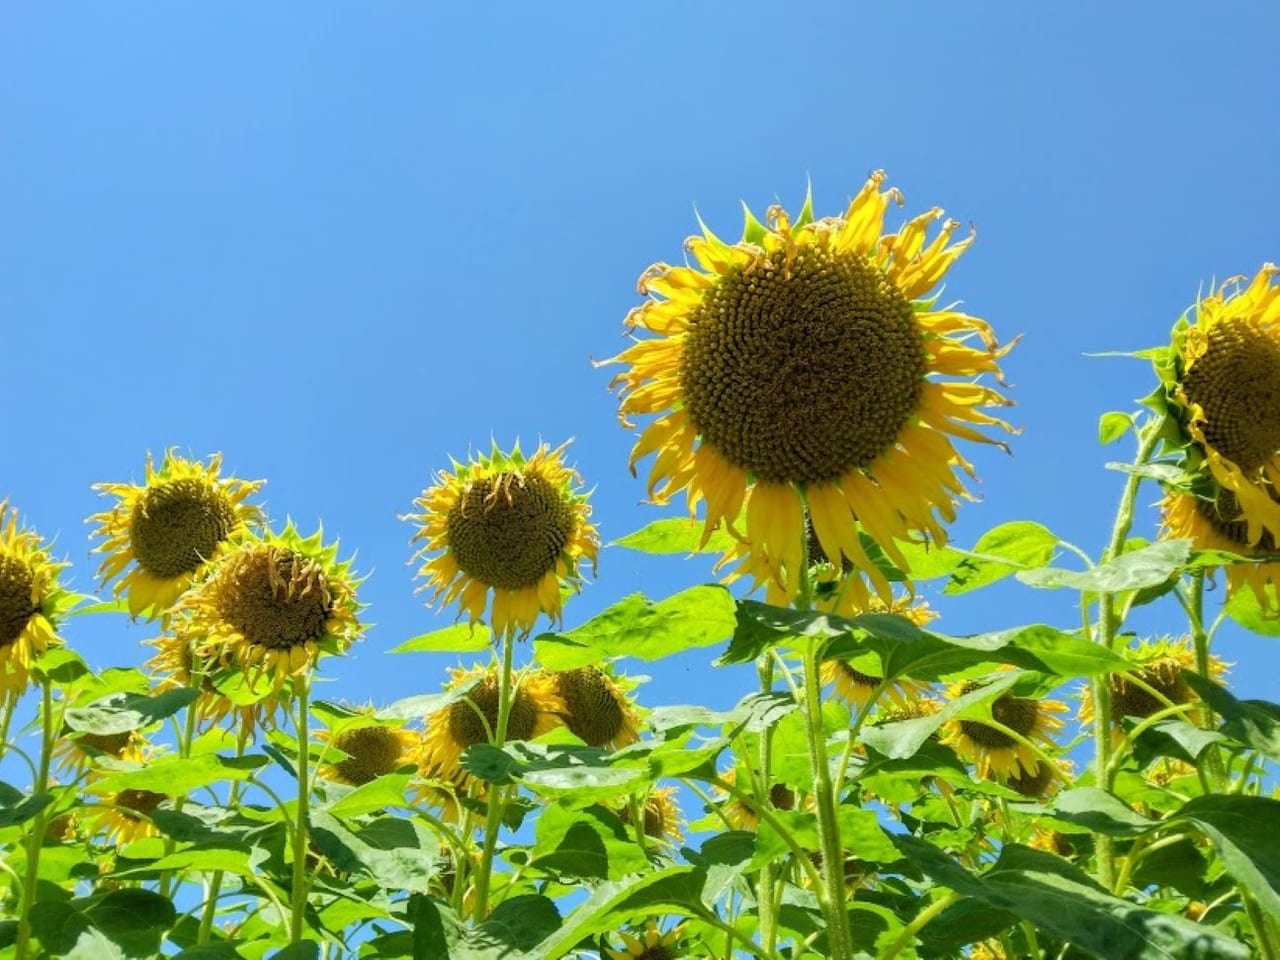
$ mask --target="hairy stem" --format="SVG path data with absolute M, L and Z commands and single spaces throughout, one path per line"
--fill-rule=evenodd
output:
M 309 833 L 309 799 L 311 783 L 309 773 L 309 676 L 303 672 L 297 680 L 297 740 L 299 749 L 297 765 L 298 791 L 296 825 L 293 836 L 293 856 L 292 897 L 290 927 L 290 944 L 298 943 L 301 939 L 308 895 L 309 879 L 306 868 Z
M 777 937 L 777 916 L 774 910 L 774 890 L 777 878 L 775 866 L 771 860 L 761 868 L 757 888 L 757 900 L 759 915 L 761 945 L 765 955 L 773 955 Z M 762 787 L 759 792 L 759 801 L 762 806 L 771 802 L 771 757 L 773 726 L 769 725 L 759 734 L 759 755 L 758 762 Z M 773 661 L 767 654 L 756 661 L 762 693 L 769 694 L 773 687 Z
M 28 842 L 21 906 L 15 943 L 15 960 L 27 960 L 30 948 L 31 926 L 30 917 L 35 901 L 40 856 L 46 825 L 46 808 L 42 808 L 33 819 Z M 33 787 L 33 795 L 43 794 L 48 790 L 50 765 L 54 738 L 52 680 L 46 677 L 41 680 L 42 696 L 41 715 L 42 743 L 38 772 Z
M 477 921 L 483 921 L 488 915 L 488 905 L 492 867 L 501 823 L 502 803 L 502 788 L 496 784 L 490 784 L 484 837 L 481 860 L 476 878 L 476 893 L 475 916 Z M 503 639 L 502 667 L 499 679 L 499 709 L 497 727 L 494 731 L 494 745 L 501 748 L 505 742 L 512 695 L 512 669 L 514 649 L 514 637 L 510 632 Z

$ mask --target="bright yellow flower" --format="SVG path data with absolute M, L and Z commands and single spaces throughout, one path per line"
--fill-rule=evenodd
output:
M 0 701 L 21 695 L 29 686 L 32 663 L 50 647 L 62 642 L 55 632 L 54 618 L 69 595 L 58 586 L 58 573 L 67 563 L 51 561 L 47 548 L 36 532 L 18 527 L 18 511 L 10 508 L 7 499 L 0 499 Z
M 317 738 L 327 744 L 326 753 L 331 759 L 319 769 L 321 777 L 354 786 L 360 786 L 414 762 L 413 756 L 418 746 L 418 738 L 413 732 L 396 725 L 372 721 L 368 723 L 347 728 L 334 736 L 325 730 L 318 731 Z M 343 759 L 334 759 L 337 750 L 346 755 Z M 365 713 L 372 715 L 372 709 L 365 709 Z
M 204 644 L 204 639 L 187 628 L 179 632 L 169 632 L 149 643 L 158 651 L 144 666 L 149 670 L 158 690 L 166 690 L 178 687 L 196 687 L 200 692 L 190 708 L 195 710 L 200 728 L 221 724 L 232 716 L 241 736 L 248 742 L 259 726 L 272 725 L 282 704 L 281 697 L 273 693 L 249 695 L 239 700 L 220 689 L 218 684 L 240 676 L 233 651 L 226 649 L 213 649 Z
M 417 573 L 426 581 L 420 589 L 432 589 L 431 602 L 447 606 L 457 601 L 473 622 L 483 617 L 491 598 L 490 619 L 495 635 L 529 634 L 541 611 L 557 624 L 561 619 L 562 586 L 577 590 L 582 581 L 581 560 L 588 559 L 595 565 L 599 544 L 585 495 L 578 492 L 582 478 L 562 462 L 565 445 L 553 450 L 544 443 L 527 459 L 517 445 L 509 455 L 496 449 L 465 464 L 454 463 L 454 472 L 440 471 L 437 483 L 414 502 L 421 512 L 405 516 L 420 526 L 412 541 L 424 541 L 413 559 L 426 559 Z
M 213 455 L 207 464 L 182 458 L 169 449 L 158 470 L 148 452 L 145 484 L 99 483 L 94 488 L 118 499 L 113 508 L 88 519 L 99 524 L 94 535 L 105 539 L 94 551 L 107 555 L 98 570 L 104 586 L 117 577 L 114 594 L 126 593 L 131 614 L 152 618 L 166 614 L 191 583 L 226 546 L 262 519 L 260 508 L 245 501 L 266 482 L 219 478 L 221 454 Z
M 724 818 L 733 829 L 754 832 L 758 827 L 760 818 L 756 809 L 747 803 L 737 798 L 730 798 L 721 809 Z M 769 794 L 769 802 L 773 809 L 787 811 L 795 808 L 797 799 L 795 792 L 779 781 L 771 786 Z M 723 779 L 736 784 L 736 769 L 731 769 L 723 774 Z
M 1007 733 L 981 721 L 966 719 L 946 721 L 947 735 L 942 742 L 951 746 L 959 756 L 976 766 L 981 777 L 1005 782 L 1011 778 L 1038 773 L 1039 760 L 1034 750 L 1016 740 Z M 1053 748 L 1052 734 L 1062 730 L 1063 722 L 1054 715 L 1068 711 L 1066 705 L 1054 700 L 1019 697 L 1006 692 L 991 702 L 990 709 L 993 720 L 1029 741 L 1038 741 Z M 982 684 L 972 681 L 954 684 L 948 689 L 948 699 L 956 699 L 980 688 Z
M 1247 285 L 1244 277 L 1232 278 L 1198 302 L 1193 325 L 1181 320 L 1174 333 L 1175 381 L 1170 397 L 1185 419 L 1185 428 L 1198 447 L 1216 484 L 1234 496 L 1234 502 L 1220 514 L 1226 522 L 1239 522 L 1241 529 L 1228 535 L 1248 545 L 1258 545 L 1266 532 L 1280 537 L 1280 506 L 1272 492 L 1280 487 L 1280 284 L 1275 283 L 1280 267 L 1266 263 Z
M 267 696 L 279 694 L 285 682 L 312 670 L 321 654 L 342 654 L 361 633 L 362 628 L 357 618 L 356 580 L 351 573 L 350 562 L 337 560 L 338 543 L 323 545 L 321 530 L 304 539 L 290 523 L 279 536 L 269 531 L 238 543 L 221 557 L 208 576 L 181 599 L 171 629 L 175 636 L 189 644 L 196 661 L 206 665 L 232 663 L 244 673 L 251 687 L 265 674 L 269 681 Z
M 1057 759 L 1052 763 L 1041 760 L 1037 761 L 1032 772 L 1022 771 L 1007 778 L 1003 783 L 1027 799 L 1047 799 L 1059 790 L 1063 784 L 1072 782 L 1072 765 L 1070 761 Z
M 146 739 L 137 730 L 111 734 L 77 733 L 65 729 L 63 736 L 56 741 L 52 754 L 57 763 L 56 769 L 64 775 L 77 776 L 86 770 L 95 758 L 104 757 L 139 764 L 143 762 Z
M 1216 499 L 1210 500 L 1174 490 L 1167 491 L 1163 503 L 1163 536 L 1172 539 L 1191 539 L 1195 550 L 1216 550 L 1246 557 L 1280 554 L 1275 537 L 1269 529 L 1264 529 L 1256 541 L 1250 542 L 1248 522 L 1243 516 L 1238 498 L 1228 489 L 1215 487 L 1212 491 Z M 1263 610 L 1273 610 L 1278 602 L 1268 589 L 1268 584 L 1280 589 L 1280 563 L 1271 562 L 1225 564 L 1223 568 L 1226 574 L 1228 599 L 1243 586 L 1250 589 Z M 1274 500 L 1274 490 L 1266 485 L 1266 491 Z
M 128 789 L 103 795 L 100 800 L 112 806 L 96 807 L 96 815 L 87 823 L 90 836 L 105 830 L 108 843 L 118 846 L 123 846 L 136 840 L 157 835 L 159 831 L 150 820 L 150 816 L 161 804 L 170 799 L 167 794 L 145 790 Z
M 1003 355 L 987 322 L 947 307 L 936 308 L 936 286 L 973 238 L 949 243 L 959 224 L 948 220 L 931 240 L 926 233 L 943 214 L 936 208 L 909 221 L 897 234 L 883 234 L 884 215 L 897 190 L 881 190 L 885 175 L 874 173 L 841 217 L 813 220 L 808 202 L 795 224 L 779 206 L 769 209 L 767 228 L 749 215 L 743 241 L 730 246 L 707 232 L 686 242 L 699 267 L 656 264 L 641 276 L 639 287 L 650 299 L 630 313 L 626 326 L 651 333 L 611 360 L 628 366 L 615 379 L 624 426 L 635 416 L 655 416 L 632 450 L 631 465 L 654 453 L 648 493 L 659 504 L 684 490 L 691 513 L 705 500 L 705 538 L 722 523 L 746 543 L 762 565 L 737 571 L 774 580 L 788 598 L 799 592 L 807 504 L 816 538 L 833 562 L 849 561 L 858 573 L 851 589 L 859 606 L 867 604 L 866 576 L 884 603 L 892 602 L 892 589 L 859 542 L 861 529 L 900 567 L 909 569 L 895 542 L 925 534 L 943 544 L 956 498 L 966 494 L 955 470 L 973 471 L 952 446 L 951 437 L 993 443 L 973 426 L 1009 426 L 980 409 L 1008 404 L 999 393 L 970 379 L 999 372 L 998 359 Z
M 1112 722 L 1118 723 L 1125 716 L 1144 718 L 1171 706 L 1188 703 L 1195 699 L 1195 694 L 1182 678 L 1183 671 L 1196 671 L 1196 657 L 1189 635 L 1175 640 L 1170 638 L 1142 641 L 1137 647 L 1122 651 L 1123 655 L 1140 668 L 1129 674 L 1111 674 L 1109 680 Z M 1085 687 L 1078 716 L 1082 724 L 1095 720 L 1096 710 L 1090 687 Z M 1209 673 L 1217 681 L 1224 673 L 1227 665 L 1214 655 L 1209 657 Z M 1116 729 L 1117 739 L 1123 737 L 1123 730 Z
M 835 697 L 856 711 L 863 708 L 870 702 L 873 693 L 883 679 L 883 674 L 875 675 L 862 672 L 845 660 L 833 659 L 822 662 L 820 680 L 823 685 L 833 685 Z M 923 627 L 938 616 L 923 602 L 912 603 L 909 598 L 896 599 L 890 606 L 873 597 L 867 607 L 861 610 L 843 608 L 843 615 L 854 616 L 860 613 L 890 613 L 904 616 L 914 624 Z M 928 690 L 928 685 L 906 678 L 898 678 L 884 690 L 879 699 L 880 704 L 887 702 L 901 709 L 922 697 Z M 838 602 L 833 598 L 830 602 L 833 606 Z
M 638 719 L 633 706 L 622 687 L 607 673 L 595 666 L 586 666 L 581 668 L 545 674 L 565 704 L 566 711 L 562 718 L 566 727 L 589 746 L 617 749 L 638 741 Z
M 475 666 L 469 669 L 453 669 L 445 691 L 461 693 L 459 697 L 426 718 L 426 728 L 419 742 L 417 760 L 422 776 L 455 784 L 462 792 L 473 787 L 480 792 L 481 784 L 461 767 L 461 756 L 468 747 L 493 742 L 499 719 L 500 692 L 498 670 L 494 667 Z M 508 716 L 505 742 L 534 739 L 559 725 L 566 708 L 548 675 L 535 672 L 514 678 L 515 688 Z
M 619 930 L 619 935 L 625 945 L 623 950 L 604 948 L 604 954 L 611 960 L 679 960 L 680 956 L 677 947 L 684 933 L 685 924 L 681 923 L 663 935 L 656 920 L 647 920 L 644 929 L 637 934 Z
M 677 787 L 658 787 L 650 790 L 642 806 L 643 831 L 646 836 L 662 843 L 678 844 L 684 839 L 681 828 L 682 815 L 675 798 Z M 630 805 L 625 802 L 617 808 L 618 815 L 623 823 L 630 825 L 632 820 Z

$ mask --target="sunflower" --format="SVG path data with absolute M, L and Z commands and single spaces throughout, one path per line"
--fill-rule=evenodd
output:
M 483 616 L 492 591 L 490 619 L 496 635 L 529 634 L 541 612 L 557 623 L 561 620 L 562 586 L 577 590 L 582 582 L 580 563 L 586 557 L 595 567 L 599 544 L 579 475 L 561 461 L 567 443 L 554 450 L 544 443 L 527 459 L 517 444 L 508 455 L 497 448 L 465 464 L 453 463 L 454 472 L 439 471 L 436 484 L 414 502 L 421 512 L 403 517 L 419 524 L 413 542 L 424 541 L 413 560 L 426 558 L 417 574 L 426 580 L 420 589 L 432 589 L 431 602 L 448 606 L 456 600 L 473 622 Z
M 168 794 L 147 790 L 128 789 L 103 795 L 104 804 L 89 824 L 89 834 L 95 834 L 105 830 L 108 844 L 123 846 L 136 840 L 157 835 L 159 831 L 149 817 L 161 804 L 170 799 Z
M 1248 523 L 1244 518 L 1238 497 L 1225 487 L 1212 487 L 1212 500 L 1173 490 L 1167 491 L 1162 506 L 1163 535 L 1171 539 L 1190 539 L 1195 550 L 1217 550 L 1245 557 L 1275 555 L 1280 552 L 1275 537 L 1270 530 L 1264 529 L 1256 541 L 1250 541 Z M 1274 611 L 1278 601 L 1271 596 L 1268 585 L 1280 585 L 1280 563 L 1264 561 L 1252 563 L 1231 563 L 1225 565 L 1228 598 L 1242 587 L 1249 587 L 1263 610 Z M 1276 491 L 1268 485 L 1264 485 L 1269 496 L 1276 501 Z
M 830 659 L 821 664 L 820 683 L 833 686 L 834 697 L 856 710 L 866 707 L 883 679 L 883 675 L 869 674 L 856 669 L 850 662 L 840 659 Z M 896 599 L 888 605 L 873 596 L 867 606 L 860 610 L 845 610 L 843 615 L 856 615 L 860 613 L 889 613 L 903 616 L 917 626 L 924 626 L 938 616 L 923 602 L 913 604 L 909 598 Z M 881 702 L 888 702 L 901 709 L 921 698 L 928 689 L 928 685 L 906 678 L 898 678 L 881 693 Z
M 625 326 L 652 333 L 609 360 L 629 367 L 612 381 L 620 396 L 620 421 L 629 428 L 633 416 L 655 415 L 632 449 L 631 465 L 654 453 L 648 495 L 659 504 L 684 490 L 691 513 L 706 500 L 704 543 L 721 523 L 746 543 L 763 568 L 749 572 L 773 578 L 789 598 L 799 591 L 806 505 L 819 543 L 837 567 L 847 559 L 860 574 L 851 588 L 860 603 L 866 599 L 865 575 L 888 604 L 892 589 L 860 543 L 860 529 L 903 569 L 909 568 L 894 542 L 923 532 L 943 544 L 955 497 L 965 495 L 955 469 L 973 470 L 953 449 L 951 437 L 994 443 L 973 426 L 1009 426 L 980 408 L 1008 405 L 1000 393 L 966 378 L 998 373 L 1002 354 L 988 323 L 927 299 L 972 238 L 949 243 L 959 224 L 950 220 L 926 243 L 928 228 L 943 216 L 936 208 L 907 222 L 897 234 L 883 235 L 884 212 L 899 192 L 881 189 L 884 173 L 874 173 L 841 217 L 813 220 L 808 201 L 794 224 L 780 206 L 769 209 L 766 228 L 748 213 L 743 240 L 730 246 L 706 230 L 685 245 L 700 267 L 656 264 L 640 276 L 639 289 L 651 299 L 631 311 Z
M 19 528 L 17 508 L 10 509 L 7 499 L 0 499 L 0 700 L 21 695 L 29 686 L 32 663 L 51 646 L 62 642 L 55 632 L 54 622 L 71 595 L 59 587 L 58 574 L 68 564 L 51 560 L 46 546 L 35 531 Z
M 212 455 L 207 464 L 182 458 L 169 449 L 157 470 L 149 452 L 146 459 L 146 479 L 142 486 L 126 483 L 99 483 L 94 488 L 118 499 L 113 509 L 88 518 L 99 525 L 93 535 L 104 539 L 94 552 L 107 554 L 98 571 L 104 586 L 118 577 L 113 593 L 126 593 L 131 615 L 145 614 L 150 618 L 166 614 L 211 559 L 253 525 L 262 522 L 261 508 L 247 501 L 265 482 L 219 477 L 221 454 Z
M 461 756 L 468 747 L 491 742 L 498 724 L 500 699 L 499 674 L 495 667 L 476 666 L 468 669 L 453 668 L 445 691 L 457 694 L 456 698 L 426 718 L 426 729 L 419 742 L 417 760 L 421 775 L 455 784 L 461 791 L 480 784 L 461 767 Z M 531 673 L 517 679 L 510 707 L 505 742 L 532 740 L 558 725 L 566 707 L 546 675 Z
M 726 822 L 734 829 L 753 832 L 758 828 L 760 818 L 755 808 L 739 799 L 731 797 L 722 807 L 721 812 Z M 769 802 L 773 809 L 785 811 L 795 809 L 797 800 L 796 793 L 784 784 L 779 782 L 770 786 Z M 722 778 L 731 783 L 736 783 L 736 769 L 729 769 Z
M 1065 783 L 1070 783 L 1072 776 L 1072 766 L 1069 761 L 1058 759 L 1051 763 L 1044 760 L 1037 760 L 1032 771 L 1021 770 L 1004 780 L 1006 785 L 1022 796 L 1031 799 L 1045 799 L 1053 795 Z
M 333 750 L 339 751 L 346 756 L 326 764 L 318 771 L 322 777 L 352 786 L 361 786 L 412 762 L 412 758 L 419 740 L 414 733 L 397 725 L 380 723 L 372 719 L 373 710 L 368 708 L 362 711 L 370 716 L 370 722 L 344 729 L 335 735 L 323 730 L 318 732 L 318 738 L 327 744 L 326 751 Z
M 675 800 L 677 787 L 661 787 L 650 790 L 642 805 L 643 831 L 646 836 L 663 843 L 679 844 L 683 839 L 681 828 L 681 811 Z M 624 803 L 616 811 L 622 822 L 630 826 L 633 822 L 630 804 Z
M 959 756 L 976 766 L 981 777 L 1005 782 L 1010 778 L 1037 774 L 1039 761 L 1036 752 L 1007 733 L 988 724 L 968 719 L 955 719 L 946 722 L 947 733 L 942 742 L 951 746 Z M 1054 700 L 1019 697 L 1006 691 L 988 705 L 993 720 L 1029 741 L 1037 741 L 1053 747 L 1052 735 L 1062 729 L 1064 723 L 1054 715 L 1068 711 L 1066 705 Z M 948 699 L 955 699 L 981 689 L 982 683 L 967 681 L 948 687 Z
M 149 642 L 158 652 L 144 664 L 159 691 L 188 686 L 198 689 L 199 693 L 189 709 L 195 709 L 199 727 L 222 724 L 229 717 L 235 717 L 235 725 L 247 742 L 259 726 L 271 725 L 282 704 L 281 697 L 273 693 L 262 694 L 247 690 L 241 695 L 233 695 L 232 690 L 242 685 L 237 682 L 240 678 L 232 651 L 209 648 L 203 642 L 203 638 L 184 628 L 179 632 L 169 632 Z
M 1195 699 L 1195 694 L 1183 678 L 1183 672 L 1196 670 L 1196 658 L 1190 636 L 1177 639 L 1166 638 L 1143 642 L 1123 653 L 1138 668 L 1130 674 L 1112 673 L 1109 678 L 1111 720 L 1116 723 L 1126 716 L 1144 718 L 1174 705 L 1185 704 Z M 1095 719 L 1096 709 L 1090 688 L 1086 687 L 1082 697 L 1079 718 L 1082 723 L 1090 723 Z M 1209 656 L 1210 676 L 1217 681 L 1224 673 L 1227 665 L 1216 656 Z M 1123 737 L 1123 731 L 1116 729 L 1117 738 Z
M 100 734 L 88 732 L 78 733 L 67 728 L 54 746 L 52 755 L 57 762 L 57 770 L 64 775 L 75 776 L 85 771 L 96 757 L 102 757 L 142 764 L 147 741 L 139 731 L 134 730 L 117 733 Z
M 643 929 L 635 933 L 619 930 L 619 935 L 623 942 L 625 949 L 604 948 L 603 954 L 610 960 L 678 960 L 680 954 L 677 949 L 684 932 L 685 924 L 681 923 L 663 935 L 656 920 L 648 919 Z
M 638 741 L 638 719 L 632 704 L 622 687 L 607 673 L 595 666 L 586 666 L 581 668 L 546 674 L 565 705 L 566 711 L 562 718 L 565 725 L 573 734 L 590 746 L 617 749 Z
M 208 576 L 185 595 L 175 609 L 174 635 L 189 644 L 194 660 L 205 665 L 232 663 L 244 673 L 251 688 L 264 673 L 270 680 L 268 696 L 279 694 L 285 682 L 313 668 L 322 653 L 340 654 L 359 636 L 362 628 L 357 618 L 356 581 L 350 569 L 351 563 L 337 560 L 338 543 L 323 545 L 321 530 L 304 539 L 290 523 L 279 536 L 269 531 L 245 539 L 223 554 Z
M 1246 285 L 1243 277 L 1232 278 L 1198 302 L 1194 324 L 1180 319 L 1173 336 L 1174 381 L 1169 392 L 1176 411 L 1195 447 L 1190 452 L 1194 461 L 1201 455 L 1216 485 L 1232 493 L 1236 499 L 1221 516 L 1240 525 L 1245 545 L 1258 545 L 1265 533 L 1280 536 L 1280 504 L 1272 494 L 1280 485 L 1280 284 L 1275 283 L 1280 267 L 1266 263 Z

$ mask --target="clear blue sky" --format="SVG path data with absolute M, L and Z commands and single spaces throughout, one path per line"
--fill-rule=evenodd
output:
M 1121 477 L 1101 465 L 1130 451 L 1096 447 L 1096 417 L 1150 391 L 1152 374 L 1139 362 L 1087 359 L 1083 353 L 1158 344 L 1202 283 L 1280 260 L 1280 131 L 1275 120 L 1277 7 L 1265 3 L 981 4 L 824 3 L 784 10 L 778 3 L 513 4 L 112 3 L 69 6 L 13 0 L 0 6 L 0 350 L 4 395 L 0 487 L 73 563 L 76 588 L 94 584 L 84 517 L 100 508 L 90 483 L 141 477 L 144 452 L 176 445 L 199 456 L 218 450 L 242 477 L 268 477 L 268 510 L 311 527 L 320 517 L 372 575 L 361 592 L 375 626 L 349 659 L 329 663 L 326 696 L 383 701 L 436 689 L 450 658 L 384 656 L 399 641 L 445 623 L 412 595 L 408 525 L 396 520 L 449 457 L 489 443 L 570 438 L 606 540 L 660 517 L 625 468 L 632 437 L 617 426 L 608 373 L 589 362 L 615 353 L 638 273 L 654 260 L 678 258 L 697 209 L 724 236 L 737 234 L 740 202 L 798 204 L 811 176 L 819 213 L 836 213 L 874 168 L 885 167 L 915 214 L 935 204 L 979 228 L 978 242 L 951 273 L 946 293 L 1020 343 L 1005 363 L 1022 426 L 1013 456 L 970 450 L 984 481 L 954 530 L 961 546 L 1005 519 L 1035 519 L 1094 552 L 1107 535 Z M 598 581 L 566 608 L 569 626 L 638 588 L 658 597 L 708 577 L 708 564 L 605 550 Z M 1077 623 L 1065 600 L 1013 584 L 962 598 L 933 598 L 946 630 L 965 633 L 1028 622 Z M 653 674 L 644 702 L 734 701 L 754 683 L 748 669 L 707 674 L 712 648 L 632 671 Z M 150 627 L 94 617 L 71 626 L 70 639 L 96 665 L 139 663 Z M 1221 647 L 1245 696 L 1273 693 L 1278 641 L 1224 632 Z M 1154 530 L 1154 488 L 1143 495 L 1138 532 Z M 1177 629 L 1174 607 L 1142 623 Z

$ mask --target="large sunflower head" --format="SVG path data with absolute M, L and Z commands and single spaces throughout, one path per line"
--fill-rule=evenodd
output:
M 172 628 L 176 636 L 187 643 L 195 662 L 206 665 L 232 663 L 244 673 L 251 687 L 264 675 L 269 681 L 267 696 L 279 693 L 285 682 L 312 669 L 322 653 L 342 654 L 363 630 L 357 618 L 356 580 L 349 561 L 338 560 L 338 543 L 324 545 L 321 530 L 304 539 L 290 523 L 280 535 L 269 531 L 245 539 L 223 554 L 208 576 L 181 599 Z
M 936 287 L 973 237 L 951 243 L 958 224 L 947 220 L 930 240 L 929 228 L 943 216 L 936 208 L 907 222 L 896 234 L 883 233 L 886 208 L 902 197 L 876 172 L 840 216 L 814 221 L 808 201 L 794 222 L 780 206 L 769 209 L 766 226 L 748 214 L 743 238 L 730 246 L 707 231 L 685 244 L 698 266 L 654 265 L 641 276 L 639 288 L 650 299 L 630 313 L 626 327 L 651 333 L 610 360 L 628 367 L 613 380 L 621 396 L 620 419 L 628 427 L 633 416 L 654 416 L 633 448 L 632 463 L 656 453 L 649 479 L 649 494 L 659 504 L 684 490 L 692 512 L 705 500 L 705 536 L 722 523 L 744 540 L 763 566 L 749 572 L 774 579 L 789 597 L 797 594 L 801 574 L 806 502 L 816 537 L 837 569 L 847 560 L 890 603 L 891 588 L 860 543 L 860 531 L 879 544 L 896 564 L 908 568 L 894 541 L 924 533 L 943 543 L 956 498 L 965 494 L 955 469 L 971 470 L 951 445 L 953 436 L 990 443 L 974 426 L 1008 426 L 980 409 L 1008 403 L 999 393 L 971 379 L 982 374 L 998 375 L 1002 353 L 987 322 L 936 304 Z M 745 508 L 745 527 L 736 528 Z
M 1037 775 L 1040 761 L 1035 750 L 1028 744 L 1037 742 L 1054 748 L 1053 735 L 1062 729 L 1064 723 L 1055 714 L 1065 713 L 1068 707 L 1059 701 L 1021 697 L 1006 691 L 990 703 L 991 717 L 1000 727 L 970 719 L 949 720 L 944 726 L 947 732 L 942 742 L 950 745 L 960 757 L 976 765 L 980 777 L 1006 782 L 1011 778 Z M 956 699 L 980 689 L 982 684 L 974 680 L 949 686 L 947 699 Z
M 598 667 L 591 665 L 546 675 L 565 704 L 564 725 L 576 736 L 590 746 L 617 749 L 638 741 L 638 717 L 626 692 L 611 675 Z
M 247 500 L 266 482 L 220 478 L 221 454 L 214 454 L 207 463 L 184 459 L 169 449 L 158 468 L 148 452 L 144 484 L 98 483 L 94 488 L 117 499 L 112 509 L 88 518 L 99 525 L 93 534 L 104 539 L 95 551 L 106 555 L 98 571 L 104 585 L 119 577 L 113 590 L 118 595 L 125 592 L 131 614 L 152 617 L 165 615 L 207 563 L 214 559 L 224 547 L 261 520 L 261 509 Z
M 1171 355 L 1161 366 L 1174 411 L 1194 445 L 1188 452 L 1194 467 L 1202 458 L 1217 485 L 1236 495 L 1230 520 L 1241 522 L 1246 544 L 1258 544 L 1266 531 L 1280 536 L 1280 505 L 1270 491 L 1280 487 L 1280 282 L 1280 267 L 1266 263 L 1250 281 L 1238 276 L 1216 288 L 1198 302 L 1193 323 L 1182 318 L 1175 327 Z
M 325 731 L 318 732 L 318 738 L 326 744 L 331 757 L 339 752 L 345 756 L 341 759 L 333 759 L 320 768 L 320 776 L 352 786 L 361 786 L 412 762 L 418 743 L 418 736 L 401 726 L 374 720 L 372 707 L 360 711 L 368 716 L 368 721 L 346 727 L 335 734 Z
M 454 783 L 463 791 L 478 784 L 461 766 L 461 756 L 468 747 L 494 741 L 499 720 L 500 692 L 497 667 L 474 666 L 468 669 L 453 669 L 445 691 L 454 695 L 448 704 L 427 717 L 425 731 L 419 741 L 417 761 L 422 776 Z M 536 671 L 517 677 L 508 717 L 505 742 L 534 739 L 559 725 L 566 708 L 548 675 Z
M 438 482 L 414 502 L 421 512 L 405 516 L 420 526 L 412 541 L 424 541 L 413 559 L 426 559 L 417 573 L 426 580 L 421 589 L 432 589 L 431 601 L 447 606 L 456 600 L 472 621 L 482 618 L 492 595 L 490 621 L 497 635 L 528 634 L 541 611 L 557 623 L 561 617 L 561 587 L 578 588 L 582 581 L 581 561 L 596 562 L 599 543 L 578 473 L 563 463 L 564 445 L 553 450 L 544 443 L 527 459 L 517 446 L 508 454 L 497 449 L 437 475 Z
M 1201 496 L 1178 490 L 1167 490 L 1162 506 L 1163 535 L 1171 539 L 1190 539 L 1195 550 L 1215 550 L 1246 557 L 1271 558 L 1280 553 L 1275 534 L 1264 528 L 1257 539 L 1250 540 L 1249 524 L 1239 498 L 1229 489 L 1208 483 L 1207 496 Z M 1280 564 L 1266 558 L 1253 563 L 1232 563 L 1224 565 L 1228 598 L 1244 586 L 1250 589 L 1263 609 L 1275 612 L 1279 599 L 1270 595 L 1280 583 Z M 1273 502 L 1280 502 L 1275 489 L 1268 483 L 1257 484 Z
M 1196 670 L 1196 658 L 1190 636 L 1184 636 L 1178 639 L 1168 638 L 1141 641 L 1137 646 L 1124 651 L 1124 656 L 1138 668 L 1129 674 L 1114 673 L 1109 678 L 1111 720 L 1118 724 L 1124 717 L 1145 718 L 1170 707 L 1188 703 L 1196 699 L 1193 691 L 1183 678 L 1183 672 Z M 1091 690 L 1086 686 L 1078 715 L 1082 723 L 1090 723 L 1095 719 L 1096 709 Z M 1209 672 L 1214 680 L 1221 678 L 1227 665 L 1214 655 L 1209 657 Z M 1118 728 L 1117 735 L 1123 736 Z
M 664 934 L 656 920 L 648 919 L 642 929 L 631 932 L 619 931 L 619 935 L 624 945 L 622 950 L 605 947 L 602 953 L 610 960 L 677 960 L 681 955 L 678 948 L 686 926 L 682 922 Z
M 51 646 L 61 642 L 55 631 L 54 622 L 70 595 L 58 585 L 58 574 L 68 564 L 51 560 L 48 548 L 35 531 L 18 527 L 18 510 L 9 507 L 8 499 L 0 499 L 0 701 L 22 694 L 29 686 L 32 663 Z

